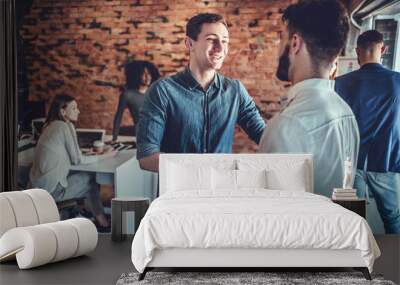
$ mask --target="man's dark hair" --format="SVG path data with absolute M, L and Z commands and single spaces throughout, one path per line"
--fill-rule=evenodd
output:
M 368 30 L 360 35 L 357 40 L 357 47 L 365 48 L 370 48 L 374 45 L 379 43 L 383 43 L 383 36 L 379 31 L 375 30 Z
M 304 40 L 313 62 L 314 66 L 327 65 L 331 63 L 340 53 L 345 47 L 349 30 L 349 20 L 347 12 L 344 6 L 339 1 L 333 0 L 305 0 L 288 6 L 281 19 L 287 23 L 290 38 L 295 33 L 299 33 Z
M 223 24 L 227 27 L 227 25 L 224 19 L 221 15 L 217 14 L 209 13 L 200 13 L 190 18 L 186 26 L 186 35 L 190 38 L 196 41 L 199 34 L 200 34 L 202 27 L 203 24 L 208 23 L 217 23 L 221 22 Z

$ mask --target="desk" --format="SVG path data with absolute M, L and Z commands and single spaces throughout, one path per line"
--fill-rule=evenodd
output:
M 136 149 L 120 151 L 113 157 L 110 157 L 91 164 L 72 165 L 70 170 L 75 171 L 93 172 L 96 173 L 96 182 L 99 184 L 109 184 L 114 185 L 115 197 L 121 198 L 122 197 L 135 196 L 146 197 L 152 200 L 155 198 L 157 187 L 156 175 L 154 173 L 142 170 L 136 158 Z
M 117 141 L 122 143 L 125 142 L 136 142 L 136 137 L 134 136 L 118 136 L 117 139 Z M 105 142 L 112 141 L 112 135 L 105 135 L 105 139 L 104 137 Z
M 141 169 L 136 158 L 136 149 L 120 151 L 113 157 L 110 157 L 92 164 L 73 165 L 70 169 L 74 171 L 95 172 L 96 174 L 96 182 L 99 184 L 110 184 L 114 185 L 115 198 L 122 198 L 135 196 L 150 198 L 150 202 L 156 198 L 158 178 L 156 174 L 151 172 L 145 171 Z M 125 212 L 122 218 L 122 233 L 133 234 L 137 225 L 134 228 L 137 213 Z
M 75 171 L 91 172 L 96 174 L 96 183 L 100 184 L 114 185 L 115 198 L 121 198 L 134 196 L 150 198 L 150 202 L 156 198 L 158 179 L 158 175 L 152 172 L 141 170 L 136 157 L 136 149 L 119 151 L 114 157 L 110 157 L 91 164 L 72 165 L 70 170 Z M 34 146 L 18 153 L 19 176 L 23 177 L 28 180 L 29 171 L 34 157 Z M 127 213 L 123 218 L 124 226 L 122 231 L 132 235 L 134 232 L 133 224 L 134 218 L 131 213 Z
M 107 184 L 114 185 L 115 197 L 137 196 L 150 198 L 151 202 L 155 198 L 157 189 L 157 175 L 154 173 L 142 170 L 136 158 L 136 149 L 127 150 L 119 151 L 114 157 L 110 157 L 91 164 L 72 165 L 70 169 L 73 171 L 77 171 L 92 172 L 96 174 L 96 182 L 99 184 Z M 26 172 L 28 172 L 34 157 L 34 146 L 18 153 L 18 166 Z
M 31 167 L 34 156 L 34 151 L 36 143 L 32 138 L 27 138 L 29 139 L 25 139 L 18 141 L 18 166 Z

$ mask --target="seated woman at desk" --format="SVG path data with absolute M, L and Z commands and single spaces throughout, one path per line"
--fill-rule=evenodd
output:
M 97 222 L 100 227 L 108 227 L 109 223 L 104 213 L 100 197 L 99 188 L 95 181 L 95 175 L 85 172 L 70 172 L 71 165 L 90 163 L 96 162 L 100 160 L 114 155 L 115 151 L 109 151 L 103 154 L 99 155 L 88 156 L 82 155 L 78 144 L 76 132 L 73 122 L 77 121 L 79 113 L 77 103 L 73 97 L 66 95 L 56 95 L 51 104 L 42 133 L 39 138 L 35 151 L 33 163 L 30 173 L 30 179 L 32 187 L 42 188 L 48 191 L 56 201 L 68 200 L 74 198 L 87 197 L 86 201 L 92 214 L 96 217 Z
M 124 110 L 128 107 L 134 123 L 136 125 L 138 121 L 140 108 L 142 107 L 144 100 L 144 94 L 150 85 L 160 77 L 159 71 L 155 65 L 148 61 L 136 61 L 136 60 L 129 63 L 125 66 L 125 70 L 126 84 L 120 94 L 118 106 L 114 119 L 113 132 L 113 141 L 117 140 L 119 133 L 120 126 Z M 134 130 L 131 135 L 135 135 Z

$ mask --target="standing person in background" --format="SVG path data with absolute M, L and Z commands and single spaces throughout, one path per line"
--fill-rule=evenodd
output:
M 118 106 L 114 119 L 113 130 L 113 136 L 112 140 L 116 141 L 118 137 L 121 122 L 124 110 L 125 110 L 127 106 L 134 122 L 134 128 L 136 127 L 139 117 L 139 113 L 144 101 L 144 94 L 150 85 L 160 77 L 159 71 L 155 65 L 147 61 L 136 61 L 136 60 L 129 63 L 125 66 L 125 70 L 126 84 L 123 88 L 123 90 L 120 94 Z M 135 135 L 135 128 L 132 134 Z
M 264 129 L 265 124 L 258 111 L 254 102 L 240 81 L 223 76 L 218 71 L 221 67 L 228 52 L 229 40 L 229 34 L 226 22 L 220 14 L 202 13 L 191 18 L 186 25 L 186 47 L 189 52 L 189 65 L 182 71 L 158 81 L 151 86 L 146 94 L 145 102 L 141 111 L 137 135 L 137 155 L 141 168 L 157 172 L 159 165 L 159 156 L 161 152 L 170 153 L 231 153 L 235 127 L 237 123 L 254 142 L 258 143 Z
M 104 154 L 89 156 L 82 155 L 78 143 L 76 131 L 73 122 L 77 121 L 80 112 L 78 108 L 77 103 L 73 97 L 66 95 L 56 95 L 52 102 L 45 122 L 44 129 L 38 140 L 35 150 L 33 164 L 30 173 L 30 182 L 33 187 L 47 190 L 56 201 L 61 201 L 76 198 L 87 197 L 87 199 L 89 209 L 95 217 L 100 227 L 108 227 L 109 223 L 104 214 L 103 207 L 100 197 L 99 188 L 92 174 L 85 172 L 70 172 L 71 165 L 90 163 L 96 162 L 107 157 L 113 156 L 115 152 L 109 151 Z
M 314 192 L 325 196 L 330 197 L 334 188 L 342 187 L 345 160 L 348 156 L 354 164 L 357 159 L 359 143 L 359 137 L 356 119 L 351 109 L 334 91 L 333 82 L 329 80 L 337 57 L 345 46 L 349 28 L 349 20 L 346 10 L 339 1 L 329 0 L 300 1 L 285 8 L 282 19 L 285 27 L 281 38 L 279 63 L 277 70 L 278 79 L 291 82 L 292 86 L 288 91 L 288 102 L 281 112 L 271 119 L 261 139 L 259 152 L 266 153 L 309 153 L 313 155 L 314 167 Z M 353 174 L 351 181 L 355 178 Z
M 354 188 L 358 189 L 358 196 L 370 199 L 367 209 L 370 213 L 366 215 L 375 233 L 378 226 L 376 206 L 382 220 L 386 233 L 400 234 L 400 228 L 400 113 L 400 73 L 392 71 L 381 65 L 381 58 L 385 49 L 382 34 L 375 30 L 370 30 L 363 33 L 358 37 L 356 50 L 360 69 L 338 77 L 335 86 L 336 91 L 349 105 L 355 114 L 359 128 L 361 141 Z

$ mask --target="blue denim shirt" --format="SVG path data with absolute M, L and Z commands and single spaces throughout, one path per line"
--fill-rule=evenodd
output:
M 356 118 L 360 132 L 360 151 L 357 168 L 362 170 L 366 165 L 366 170 L 374 172 L 395 172 L 400 173 L 400 73 L 392 71 L 377 63 L 370 63 L 364 65 L 358 70 L 352 72 L 336 78 L 335 88 L 336 92 L 345 100 L 352 109 Z
M 151 155 L 157 152 L 174 153 L 231 153 L 235 127 L 238 123 L 254 142 L 258 143 L 265 127 L 265 124 L 258 111 L 254 102 L 240 81 L 228 78 L 218 73 L 206 91 L 196 81 L 188 68 L 174 75 L 159 80 L 150 87 L 145 96 L 145 101 L 141 110 L 137 133 L 137 158 L 140 159 Z

